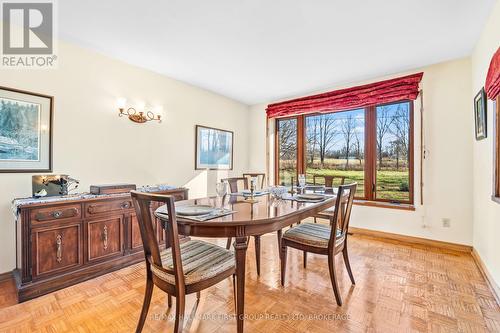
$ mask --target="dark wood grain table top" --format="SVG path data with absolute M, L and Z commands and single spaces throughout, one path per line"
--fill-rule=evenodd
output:
M 183 224 L 192 225 L 201 224 L 205 226 L 222 227 L 241 225 L 247 225 L 266 224 L 291 218 L 297 219 L 298 215 L 310 216 L 316 212 L 322 211 L 334 205 L 337 196 L 327 196 L 326 200 L 319 202 L 300 202 L 293 200 L 285 199 L 277 200 L 272 198 L 269 194 L 256 197 L 257 203 L 250 203 L 241 196 L 229 196 L 224 202 L 223 208 L 232 210 L 235 213 L 205 221 L 197 221 L 177 216 L 178 223 Z M 177 202 L 175 206 L 190 205 L 208 205 L 221 208 L 221 199 L 216 197 L 206 197 L 208 198 L 186 200 Z M 155 213 L 158 218 L 163 219 L 168 218 L 165 214 L 165 205 L 157 209 Z

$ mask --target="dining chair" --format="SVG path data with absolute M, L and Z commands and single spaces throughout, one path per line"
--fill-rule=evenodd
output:
M 174 333 L 182 332 L 185 308 L 185 298 L 187 294 L 196 293 L 198 302 L 200 298 L 200 291 L 214 285 L 230 276 L 233 276 L 233 290 L 235 279 L 235 258 L 233 252 L 213 244 L 199 240 L 190 240 L 179 244 L 177 221 L 173 196 L 171 196 L 131 191 L 132 198 L 136 213 L 143 244 L 146 268 L 146 287 L 143 305 L 136 331 L 141 332 L 145 323 L 152 296 L 154 285 L 168 294 L 168 307 L 172 305 L 172 296 L 176 297 L 176 307 Z M 169 218 L 165 224 L 166 236 L 169 240 L 170 248 L 160 251 L 154 228 L 150 207 L 152 202 L 165 203 Z
M 335 259 L 336 255 L 342 252 L 345 265 L 352 283 L 354 286 L 355 282 L 349 260 L 347 242 L 348 230 L 354 196 L 357 187 L 357 183 L 339 186 L 336 200 L 334 213 L 330 219 L 330 225 L 307 223 L 303 223 L 284 232 L 281 241 L 281 249 L 280 253 L 281 265 L 281 285 L 285 285 L 287 254 L 287 248 L 290 247 L 304 251 L 304 266 L 306 268 L 307 252 L 309 252 L 328 256 L 328 262 L 330 277 L 337 304 L 342 306 L 342 300 L 340 295 L 336 276 Z
M 232 178 L 221 179 L 221 181 L 225 181 L 229 183 L 230 191 L 232 193 L 236 193 L 242 191 L 239 187 L 240 182 L 243 182 L 244 189 L 247 190 L 248 188 L 248 177 L 234 177 Z M 260 257 L 261 249 L 260 251 L 261 246 L 260 245 L 261 235 L 255 235 L 254 238 L 255 249 L 256 263 L 257 275 L 260 275 Z M 228 237 L 226 245 L 226 249 L 229 250 L 231 246 L 232 242 L 232 237 Z
M 249 178 L 255 178 L 260 179 L 260 187 L 257 189 L 262 190 L 266 187 L 266 174 L 264 173 L 244 173 L 242 176 L 248 179 Z
M 336 179 L 337 180 L 339 180 L 338 185 L 344 185 L 346 176 L 330 175 L 319 175 L 315 174 L 314 176 L 313 174 L 313 185 L 318 185 L 317 180 L 318 178 L 323 179 L 323 184 L 320 185 L 325 185 L 325 187 L 334 187 Z
M 221 182 L 227 182 L 229 185 L 231 193 L 234 193 L 239 192 L 239 186 L 240 182 L 243 183 L 243 189 L 246 190 L 248 189 L 248 178 L 246 177 L 231 177 L 233 178 L 229 178 L 221 179 Z
M 340 185 L 344 185 L 346 176 L 328 175 L 313 175 L 313 185 L 317 185 L 317 178 L 321 178 L 324 180 L 323 182 L 326 188 L 333 188 L 336 184 L 337 183 Z M 317 223 L 317 218 L 328 219 L 330 219 L 331 215 L 333 214 L 334 208 L 333 206 L 332 208 L 319 213 L 314 215 L 313 217 L 314 221 L 314 223 Z M 337 178 L 340 181 L 336 182 Z

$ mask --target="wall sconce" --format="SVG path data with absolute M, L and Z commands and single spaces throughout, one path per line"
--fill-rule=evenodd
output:
M 132 121 L 138 123 L 144 123 L 150 121 L 157 121 L 161 124 L 161 117 L 162 117 L 160 108 L 157 108 L 157 112 L 149 111 L 137 111 L 134 107 L 130 107 L 125 110 L 126 106 L 126 99 L 121 98 L 117 101 L 119 113 L 119 117 L 126 116 Z M 139 108 L 140 110 L 144 110 L 144 103 Z

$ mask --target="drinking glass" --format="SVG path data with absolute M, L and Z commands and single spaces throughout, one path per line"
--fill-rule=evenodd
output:
M 306 184 L 306 178 L 305 174 L 299 174 L 298 177 L 299 187 L 304 188 Z
M 216 184 L 216 192 L 218 197 L 221 198 L 221 208 L 223 205 L 224 199 L 228 192 L 227 187 L 228 184 L 225 182 L 221 182 Z

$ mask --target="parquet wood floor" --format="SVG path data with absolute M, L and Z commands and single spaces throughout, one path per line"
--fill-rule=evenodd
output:
M 262 276 L 256 277 L 253 244 L 249 247 L 247 261 L 246 323 L 244 331 L 254 333 L 287 332 L 500 332 L 500 309 L 471 256 L 467 254 L 360 236 L 351 237 L 349 245 L 352 268 L 357 282 L 356 286 L 351 286 L 340 255 L 337 260 L 340 290 L 345 304 L 341 307 L 336 306 L 329 278 L 326 257 L 308 254 L 308 269 L 303 269 L 301 252 L 289 248 L 286 288 L 279 287 L 279 263 L 275 234 L 262 236 Z M 11 282 L 0 283 L 0 332 L 133 332 L 141 309 L 145 283 L 144 265 L 138 264 L 24 303 L 13 305 L 13 286 Z M 186 310 L 193 315 L 186 324 L 185 332 L 237 332 L 233 316 L 232 282 L 228 279 L 218 285 L 203 292 L 201 302 L 195 308 L 195 295 L 188 296 Z M 165 295 L 156 288 L 144 332 L 170 332 L 173 326 L 173 308 L 167 311 Z M 224 245 L 226 240 L 219 240 L 220 245 Z

